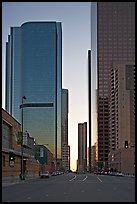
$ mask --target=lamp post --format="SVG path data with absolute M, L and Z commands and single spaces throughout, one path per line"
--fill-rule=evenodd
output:
M 26 98 L 24 95 L 22 98 L 22 102 L 21 109 L 22 107 L 22 112 L 21 117 L 22 115 L 22 130 L 21 133 L 22 131 L 21 137 L 22 135 L 21 142 L 21 180 L 25 180 L 24 173 L 23 159 L 23 100 L 26 100 Z

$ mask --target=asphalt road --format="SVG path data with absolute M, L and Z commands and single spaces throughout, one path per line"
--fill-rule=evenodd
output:
M 68 174 L 64 174 L 56 176 L 52 176 L 49 178 L 42 179 L 38 178 L 34 180 L 21 181 L 20 183 L 2 187 L 2 202 L 135 202 L 135 177 L 118 177 L 105 175 L 85 174 L 76 174 L 70 173 Z

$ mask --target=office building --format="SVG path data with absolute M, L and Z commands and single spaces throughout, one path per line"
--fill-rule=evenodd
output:
M 48 149 L 49 148 L 45 146 L 47 145 L 36 145 L 38 144 L 34 145 L 35 158 L 39 163 L 40 167 L 39 168 L 40 171 L 49 171 L 51 173 L 53 172 L 55 168 L 54 164 L 54 160 L 53 155 Z
M 66 89 L 62 89 L 62 109 L 61 114 L 62 114 L 61 118 L 62 116 L 61 134 L 61 139 L 62 159 L 62 163 L 63 169 L 64 171 L 68 171 L 69 169 L 69 155 L 68 138 L 68 111 L 69 113 L 68 104 L 68 90 Z
M 59 22 L 50 21 L 46 22 L 42 21 L 43 22 L 27 22 L 23 24 L 19 27 L 11 27 L 10 35 L 8 37 L 8 41 L 6 44 L 6 110 L 20 122 L 21 122 L 21 111 L 20 107 L 24 108 L 23 109 L 23 115 L 24 131 L 27 130 L 31 136 L 35 138 L 37 144 L 48 144 L 48 149 L 53 155 L 56 160 L 61 157 L 61 101 L 62 79 L 62 32 L 61 23 Z M 22 98 L 24 95 L 27 99 L 23 101 L 24 103 L 22 104 Z
M 113 140 L 115 140 L 115 148 L 117 147 L 122 148 L 119 146 L 117 146 L 117 137 L 121 144 L 127 139 L 127 137 L 121 129 L 122 128 L 120 125 L 118 126 L 119 130 L 119 134 L 112 135 L 112 130 L 109 130 L 109 121 L 112 125 L 112 118 L 109 119 L 110 115 L 109 114 L 109 109 L 116 115 L 116 110 L 112 108 L 109 99 L 110 74 L 111 72 L 112 64 L 115 65 L 118 63 L 119 70 L 121 69 L 120 73 L 124 76 L 125 70 L 125 66 L 133 66 L 135 61 L 135 2 L 97 2 L 96 9 L 96 16 L 97 22 L 96 26 L 97 42 L 97 77 L 98 95 L 97 99 L 98 109 L 98 158 L 100 162 L 102 162 L 104 168 L 108 168 L 108 156 L 109 150 L 113 149 Z M 134 115 L 132 114 L 130 119 L 133 121 Z M 121 63 L 125 63 L 125 61 L 128 62 L 124 65 L 121 65 Z M 121 103 L 121 97 L 117 100 Z M 132 100 L 127 97 L 128 102 Z M 110 149 L 109 146 L 109 137 L 110 139 Z M 117 129 L 113 130 L 117 132 Z M 135 137 L 134 133 L 132 137 Z M 131 107 L 135 105 L 132 104 Z M 92 38 L 94 37 L 92 34 Z M 119 112 L 119 106 L 118 109 Z
M 91 67 L 91 50 L 88 50 L 88 102 L 89 102 L 88 106 L 88 110 L 89 126 L 89 141 L 88 156 L 88 171 L 91 172 L 91 160 L 92 162 L 91 157 L 91 139 L 92 141 L 91 126 L 92 126 L 91 123 L 92 122 L 91 117 L 91 100 L 92 102 L 91 91 L 92 89 L 91 88 L 92 84 L 91 86 L 91 70 L 92 72 Z
M 85 123 L 79 123 L 78 126 L 78 172 L 80 173 L 84 171 L 85 173 L 87 170 L 87 122 L 83 122 Z
M 119 61 L 117 62 L 113 62 L 112 65 L 110 77 L 110 92 L 109 97 L 110 101 L 109 120 L 109 158 L 108 163 L 109 161 L 109 167 L 117 170 L 123 173 L 127 173 L 134 174 L 135 172 L 135 166 L 134 168 L 135 160 L 135 69 L 134 62 L 126 61 Z

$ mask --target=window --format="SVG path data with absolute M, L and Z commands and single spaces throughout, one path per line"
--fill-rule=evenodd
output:
M 2 166 L 5 167 L 5 156 L 2 156 Z
M 2 129 L 2 141 L 3 147 L 8 148 L 9 148 L 10 139 L 11 127 L 9 124 L 4 121 L 3 120 Z

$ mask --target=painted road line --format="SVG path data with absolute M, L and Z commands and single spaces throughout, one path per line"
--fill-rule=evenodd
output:
M 86 177 L 81 181 L 85 181 L 87 179 L 87 175 Z
M 76 174 L 72 179 L 68 180 L 70 181 L 74 180 L 76 178 Z
M 96 176 L 101 183 L 103 181 L 97 176 Z

